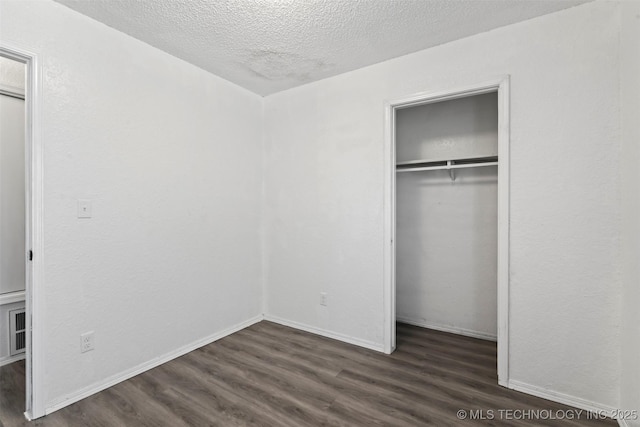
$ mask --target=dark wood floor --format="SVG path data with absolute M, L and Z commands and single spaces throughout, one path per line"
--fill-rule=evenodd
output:
M 48 426 L 290 426 L 417 426 L 564 425 L 568 426 L 617 425 L 613 420 L 587 420 L 583 411 L 583 419 L 570 421 L 546 420 L 501 420 L 498 409 L 567 410 L 571 408 L 500 387 L 496 383 L 496 348 L 495 343 L 399 324 L 397 335 L 397 350 L 390 356 L 268 322 L 261 322 L 31 423 L 23 422 L 24 362 L 19 362 L 0 368 L 0 425 L 8 427 L 29 425 Z M 459 420 L 456 413 L 460 410 L 483 410 L 486 417 L 493 411 L 494 420 Z

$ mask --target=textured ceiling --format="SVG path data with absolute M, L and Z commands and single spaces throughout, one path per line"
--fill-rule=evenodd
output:
M 587 1 L 575 0 L 55 0 L 73 9 L 261 95 L 269 94 L 506 25 L 574 6 Z

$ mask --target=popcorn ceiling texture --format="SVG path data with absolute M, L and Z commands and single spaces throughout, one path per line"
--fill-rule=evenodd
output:
M 475 34 L 563 9 L 585 2 L 572 0 L 489 0 L 485 1 L 465 0 L 405 0 L 401 1 L 381 0 L 369 1 L 335 0 L 302 1 L 244 0 L 55 0 L 60 3 L 263 96 Z

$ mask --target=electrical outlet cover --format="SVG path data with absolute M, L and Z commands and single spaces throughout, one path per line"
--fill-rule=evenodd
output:
M 89 351 L 94 350 L 95 346 L 93 345 L 95 344 L 94 339 L 94 333 L 95 332 L 91 331 L 85 333 L 81 335 L 81 353 L 84 353 Z

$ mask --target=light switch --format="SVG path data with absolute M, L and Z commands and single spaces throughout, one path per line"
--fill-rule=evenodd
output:
M 79 199 L 78 202 L 78 210 L 77 217 L 80 218 L 91 218 L 92 216 L 92 211 L 91 200 L 87 199 Z

